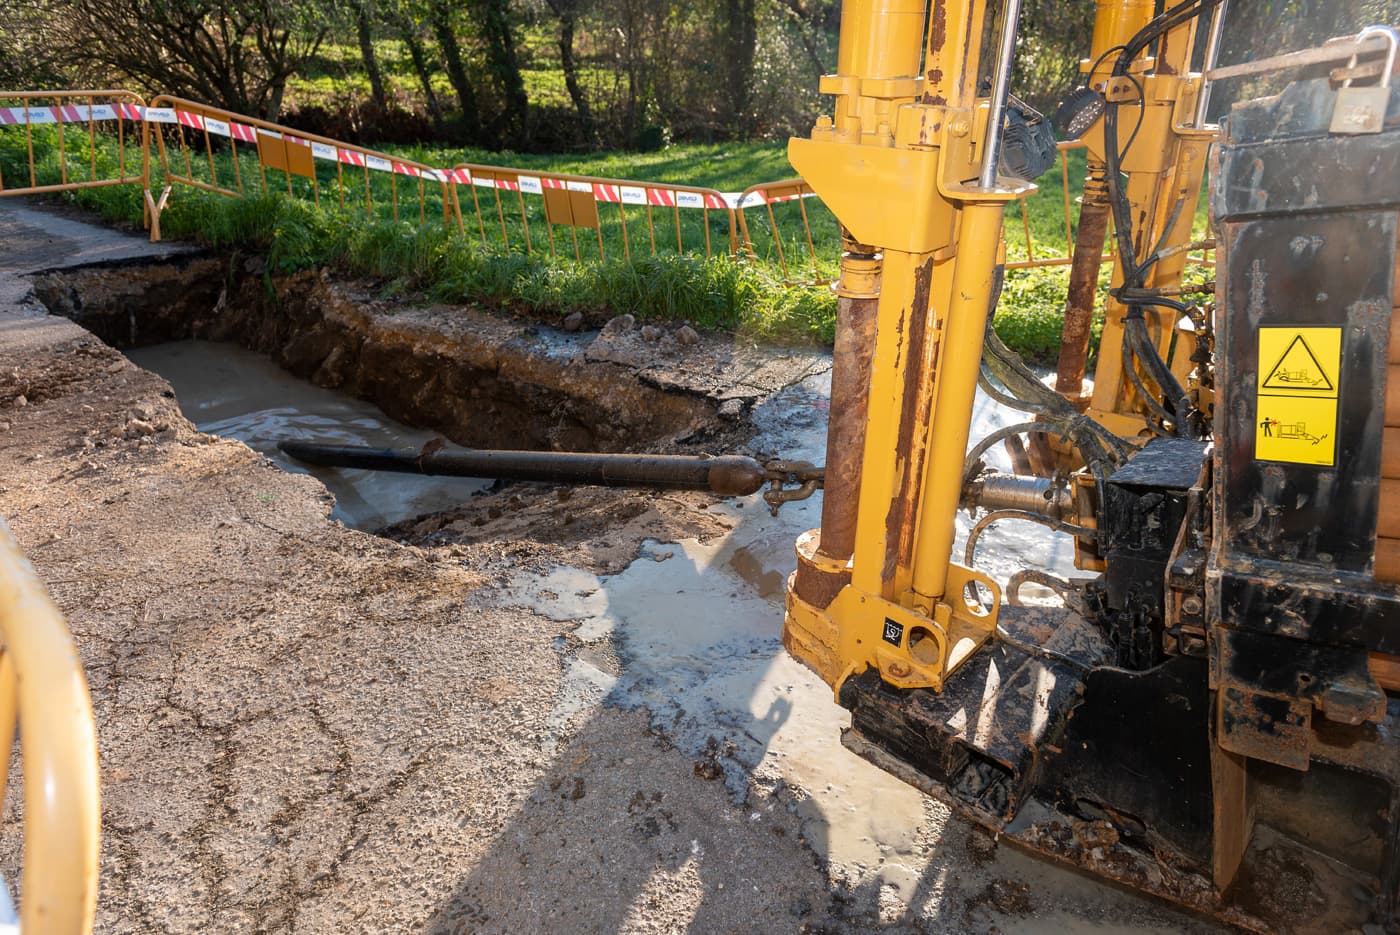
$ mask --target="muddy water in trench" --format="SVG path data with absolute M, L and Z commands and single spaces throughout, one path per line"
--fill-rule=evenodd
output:
M 277 443 L 290 439 L 415 449 L 434 436 L 431 431 L 409 427 L 390 419 L 374 405 L 301 381 L 260 355 L 231 344 L 181 340 L 125 352 L 137 364 L 160 375 L 171 383 L 183 412 L 202 432 L 239 439 L 289 472 L 314 474 L 337 500 L 332 517 L 355 529 L 374 530 L 405 519 L 453 507 L 493 482 L 484 479 L 431 477 L 304 465 L 279 452 Z

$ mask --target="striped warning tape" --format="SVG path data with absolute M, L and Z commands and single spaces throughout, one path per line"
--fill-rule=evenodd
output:
M 33 125 L 113 120 L 120 119 L 140 120 L 142 109 L 134 105 L 120 104 L 98 105 L 60 105 L 37 107 L 0 107 L 0 125 Z
M 125 119 L 178 125 L 249 143 L 256 143 L 259 135 L 311 147 L 315 158 L 417 178 L 541 195 L 548 188 L 591 193 L 597 202 L 672 208 L 739 209 L 816 196 L 810 192 L 767 196 L 760 192 L 698 192 L 654 186 L 597 183 L 539 176 L 497 177 L 494 173 L 475 177 L 468 168 L 427 169 L 372 154 L 317 142 L 170 107 L 158 108 L 122 103 L 95 105 L 58 105 L 35 107 L 0 107 L 0 126 L 57 124 Z
M 489 175 L 473 176 L 469 169 L 457 168 L 443 173 L 446 180 L 456 184 L 470 184 L 480 187 L 542 195 L 545 189 L 564 190 L 591 194 L 597 202 L 660 207 L 722 209 L 735 206 L 740 198 L 741 193 L 696 192 L 670 188 L 589 182 L 580 180 L 523 175 L 512 178 Z

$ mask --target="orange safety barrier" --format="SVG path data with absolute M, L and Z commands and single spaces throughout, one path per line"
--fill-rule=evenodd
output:
M 811 218 L 806 205 L 807 199 L 817 196 L 803 179 L 795 178 L 751 186 L 740 195 L 737 214 L 745 255 L 754 260 L 776 256 L 785 283 L 792 285 L 821 285 L 831 282 L 835 277 L 823 274 L 815 241 L 819 238 L 824 245 L 834 248 L 832 258 L 839 254 L 839 230 L 834 219 L 830 218 L 831 238 L 814 237 Z M 785 233 L 773 206 L 786 204 L 789 215 L 794 204 L 797 209 L 802 231 L 800 238 L 787 235 L 788 249 L 784 249 Z M 750 225 L 747 218 L 747 210 L 759 207 L 765 208 L 768 225 L 766 231 L 769 249 L 762 258 L 754 240 L 762 229 L 761 225 Z M 813 276 L 809 279 L 795 280 L 788 267 L 788 256 L 804 245 Z M 821 210 L 829 216 L 823 204 Z
M 670 251 L 673 234 L 676 254 L 717 255 L 717 240 L 734 259 L 776 263 L 786 285 L 824 285 L 835 279 L 840 245 L 839 224 L 825 207 L 801 178 L 758 184 L 735 196 L 704 187 L 624 180 L 463 163 L 446 170 L 172 96 L 158 95 L 148 107 L 131 91 L 0 92 L 0 144 L 5 128 L 25 128 L 24 185 L 5 187 L 6 165 L 14 175 L 14 148 L 0 145 L 0 195 L 50 192 L 105 185 L 142 184 L 152 241 L 160 238 L 159 222 L 174 185 L 181 184 L 232 198 L 270 192 L 274 183 L 290 197 L 307 193 L 318 204 L 323 187 L 332 187 L 342 209 L 361 203 L 368 213 L 384 210 L 398 222 L 403 201 L 416 201 L 418 223 L 426 223 L 430 212 L 465 235 L 533 254 L 547 242 L 551 256 L 559 256 L 556 228 L 565 227 L 575 260 L 591 259 L 595 249 L 578 232 L 592 230 L 598 260 L 606 260 L 610 250 L 629 259 L 644 246 L 651 255 Z M 1059 143 L 1060 199 L 1044 193 L 1019 200 L 1021 239 L 1005 265 L 1009 271 L 1071 264 L 1073 229 L 1068 153 L 1083 146 L 1082 142 Z M 1065 233 L 1062 248 L 1038 257 L 1030 216 L 1048 201 L 1058 201 Z M 73 178 L 69 123 L 86 123 L 87 173 Z M 57 170 L 49 165 L 51 153 L 36 151 L 36 127 L 55 126 Z M 149 147 L 154 135 L 164 179 L 158 199 L 152 194 Z M 1190 263 L 1213 267 L 1207 244 L 1192 244 Z M 117 144 L 115 161 L 97 142 L 114 127 Z M 1007 245 L 1012 246 L 1014 219 L 1008 218 Z M 1114 260 L 1111 236 L 1102 263 Z M 401 194 L 401 179 L 412 182 L 409 197 Z M 750 212 L 760 207 L 763 216 L 751 220 Z M 25 106 L 2 107 L 7 98 Z
M 727 256 L 739 249 L 734 210 L 723 194 L 713 188 L 615 179 L 463 163 L 448 171 L 460 231 L 467 236 L 477 235 L 484 245 L 498 237 L 506 249 L 522 248 L 527 254 L 543 248 L 539 227 L 543 227 L 551 256 L 558 256 L 555 227 L 567 227 L 575 259 L 580 261 L 594 252 L 580 243 L 579 230 L 593 230 L 598 260 L 607 259 L 609 245 L 628 259 L 644 245 L 651 255 L 670 250 L 670 236 L 674 234 L 676 254 L 701 253 L 708 257 L 716 255 L 716 241 L 724 242 Z M 468 235 L 467 214 L 471 214 L 473 233 Z M 461 191 L 464 186 L 470 191 L 470 205 Z M 656 210 L 665 211 L 663 221 L 657 222 Z M 482 190 L 490 190 L 490 198 L 482 198 Z
M 144 99 L 134 93 L 120 89 L 55 91 L 0 91 L 0 143 L 7 135 L 23 132 L 24 142 L 19 161 L 14 158 L 19 147 L 0 144 L 0 196 L 37 194 L 116 185 L 148 183 L 149 167 Z M 98 142 L 110 139 L 115 142 L 115 157 Z M 18 175 L 14 172 L 16 160 L 21 165 Z
M 426 223 L 431 202 L 436 201 L 432 215 L 450 224 L 455 211 L 445 172 L 425 164 L 164 94 L 153 99 L 145 114 L 148 124 L 165 124 L 169 130 L 154 133 L 166 185 L 157 201 L 147 192 L 148 206 L 154 216 L 153 239 L 158 239 L 158 220 L 175 182 L 233 198 L 271 192 L 267 170 L 282 174 L 286 195 L 293 196 L 308 183 L 312 200 L 319 204 L 323 184 L 334 189 L 341 208 L 359 203 L 361 195 L 366 212 L 376 212 L 376 191 L 380 205 L 387 204 L 393 220 L 401 220 L 401 179 L 411 180 L 410 199 L 416 198 L 419 224 Z M 178 160 L 172 160 L 171 148 L 178 151 Z

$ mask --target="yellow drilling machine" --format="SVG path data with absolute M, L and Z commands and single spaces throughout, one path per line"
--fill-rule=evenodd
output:
M 1083 83 L 1055 120 L 1089 155 L 1065 307 L 1064 343 L 1053 389 L 996 338 L 988 323 L 1004 280 L 1003 215 L 1056 155 L 1049 122 L 1009 95 L 1020 0 L 844 0 L 837 72 L 820 80 L 835 109 L 789 147 L 790 160 L 843 225 L 827 465 L 724 459 L 502 452 L 377 452 L 301 444 L 297 457 L 360 467 L 620 485 L 685 486 L 748 494 L 768 482 L 771 505 L 824 489 L 820 528 L 799 537 L 783 627 L 784 646 L 828 682 L 851 716 L 846 745 L 1006 840 L 1254 931 L 1400 931 L 1400 387 L 1397 250 L 1400 209 L 1400 101 L 1390 90 L 1400 40 L 1383 25 L 1297 53 L 1216 68 L 1226 0 L 1099 0 Z M 88 931 L 96 892 L 98 797 L 93 717 L 70 637 L 7 533 L 0 527 L 0 744 L 8 749 L 17 716 L 23 726 L 26 830 L 22 922 L 26 931 Z M 980 538 L 996 522 L 1029 522 L 1073 537 L 1075 576 L 1027 566 L 1002 582 L 974 567 Z M 1262 76 L 1289 81 L 1277 95 L 1236 103 L 1220 126 L 1205 121 L 1212 80 Z M 1191 264 L 1193 221 L 1209 163 L 1214 268 Z M 1106 244 L 1114 260 L 1091 393 L 1084 393 L 1086 359 Z M 972 442 L 970 428 L 979 390 L 1025 417 Z M 955 557 L 959 509 L 976 516 Z M 1012 471 L 987 467 L 996 445 L 1009 452 Z
M 1067 101 L 1056 122 L 1086 145 L 1089 166 L 1071 269 L 1062 358 L 1052 390 L 988 330 L 1003 276 L 1002 211 L 1044 167 L 1043 123 L 1008 95 L 1020 2 L 849 0 L 843 8 L 837 73 L 820 79 L 835 108 L 789 148 L 790 160 L 843 225 L 843 248 L 822 525 L 801 537 L 787 596 L 784 645 L 830 684 L 851 717 L 847 746 L 1009 841 L 1255 931 L 1394 931 L 1400 918 L 1400 480 L 1400 331 L 1393 330 L 1400 193 L 1400 104 L 1390 91 L 1397 34 L 1377 26 L 1305 51 L 1223 68 L 1214 61 L 1229 18 L 1222 0 L 1099 0 L 1083 89 Z M 1000 582 L 973 567 L 983 531 L 1000 521 L 1035 523 L 1073 536 L 1075 576 L 1028 567 Z M 1244 75 L 1287 83 L 1278 95 L 1235 103 L 1219 126 L 1205 122 L 1211 81 Z M 1083 393 L 1085 354 L 1106 238 L 1115 259 L 1091 394 Z M 1208 161 L 1215 269 L 1188 265 L 1192 225 Z M 968 445 L 977 386 L 1025 418 Z M 965 508 L 978 517 L 955 556 L 956 512 Z M 1005 443 L 1014 470 L 990 470 L 987 453 Z

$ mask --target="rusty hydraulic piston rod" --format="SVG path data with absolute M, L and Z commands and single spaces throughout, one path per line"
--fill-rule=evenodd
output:
M 861 486 L 882 257 L 874 247 L 858 243 L 843 228 L 842 237 L 841 277 L 837 285 L 837 316 L 833 354 L 823 502 L 819 529 L 804 534 L 797 543 L 798 563 L 792 589 L 804 602 L 824 609 L 850 578 L 849 564 L 855 549 L 857 512 Z
M 290 441 L 279 443 L 281 451 L 302 462 L 321 465 L 418 474 L 474 477 L 618 487 L 641 487 L 706 490 L 725 496 L 740 496 L 755 493 L 772 477 L 766 467 L 750 457 L 736 456 L 709 457 L 495 450 L 431 450 L 431 443 L 422 450 L 401 450 Z
M 1099 274 L 1110 211 L 1105 171 L 1102 166 L 1091 164 L 1087 174 L 1072 261 L 1055 389 L 1082 408 L 1083 383 L 1094 309 L 1096 304 Z

